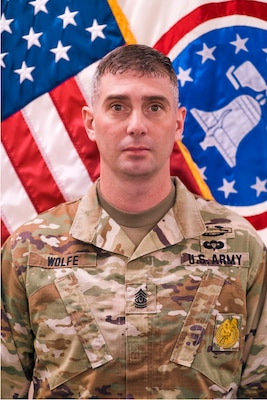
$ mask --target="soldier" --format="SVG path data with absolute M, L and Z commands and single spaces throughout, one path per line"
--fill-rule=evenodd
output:
M 91 106 L 82 109 L 84 122 L 89 138 L 97 143 L 101 159 L 100 178 L 82 199 L 62 204 L 40 215 L 14 232 L 4 246 L 2 271 L 3 303 L 2 398 L 26 398 L 32 380 L 34 398 L 116 399 L 229 398 L 265 398 L 267 393 L 266 292 L 266 249 L 253 228 L 241 217 L 215 202 L 206 200 L 189 192 L 178 178 L 171 178 L 169 161 L 174 142 L 181 138 L 186 110 L 178 105 L 177 78 L 169 59 L 159 52 L 144 45 L 130 45 L 116 49 L 101 60 L 94 77 Z

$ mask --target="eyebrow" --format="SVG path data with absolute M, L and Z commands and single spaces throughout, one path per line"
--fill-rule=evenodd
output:
M 166 104 L 170 104 L 168 99 L 164 96 L 156 95 L 149 95 L 147 96 L 143 96 L 142 99 L 144 101 L 153 102 L 162 102 Z M 119 94 L 112 94 L 108 96 L 107 96 L 104 101 L 106 102 L 114 100 L 118 100 L 122 101 L 129 100 L 131 96 Z

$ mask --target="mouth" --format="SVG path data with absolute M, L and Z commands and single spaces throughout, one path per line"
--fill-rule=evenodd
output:
M 132 153 L 135 154 L 144 154 L 144 153 L 149 151 L 149 148 L 144 146 L 129 146 L 123 150 L 126 152 Z

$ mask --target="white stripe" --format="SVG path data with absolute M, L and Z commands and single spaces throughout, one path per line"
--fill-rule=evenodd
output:
M 91 94 L 92 84 L 92 77 L 99 62 L 100 61 L 98 61 L 94 63 L 85 68 L 81 71 L 75 76 L 75 80 L 88 105 L 90 105 Z
M 193 29 L 176 43 L 173 47 L 168 54 L 169 58 L 173 60 L 186 48 L 188 44 L 195 40 L 200 36 L 206 33 L 216 29 L 235 26 L 235 25 L 248 26 L 259 28 L 266 30 L 266 21 L 261 20 L 253 17 L 236 15 L 232 15 L 218 18 L 210 20 L 200 24 Z
M 227 206 L 227 208 L 228 208 L 235 212 L 244 217 L 247 217 L 259 215 L 267 211 L 267 201 L 263 202 L 256 205 L 243 207 L 233 206 Z M 257 232 L 263 241 L 266 245 L 267 247 L 267 228 L 265 228 L 261 230 L 257 230 Z
M 35 209 L 30 200 L 27 193 L 11 163 L 9 158 L 4 148 L 1 143 L 1 202 L 2 216 L 3 220 L 6 225 L 7 229 L 11 232 L 15 231 L 14 230 L 25 222 L 32 218 L 37 214 Z
M 118 2 L 129 23 L 130 28 L 138 43 L 154 46 L 164 33 L 168 31 L 178 20 L 203 4 L 211 3 L 211 0 L 189 0 L 180 1 L 178 0 L 167 0 L 169 1 L 161 0 L 136 0 L 132 1 L 126 0 L 119 0 Z M 228 0 L 213 0 L 213 3 L 221 3 Z
M 267 201 L 254 205 L 250 206 L 229 206 L 227 205 L 228 208 L 238 213 L 243 216 L 245 216 L 247 217 L 261 214 L 267 211 Z
M 44 94 L 24 107 L 22 111 L 24 117 L 44 159 L 52 175 L 66 200 L 72 200 L 84 194 L 91 181 L 90 177 L 75 148 L 65 128 L 49 95 L 50 94 Z

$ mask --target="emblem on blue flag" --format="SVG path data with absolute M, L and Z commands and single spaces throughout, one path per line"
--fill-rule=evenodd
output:
M 189 43 L 172 61 L 178 77 L 180 89 L 180 102 L 187 107 L 186 125 L 183 140 L 201 171 L 215 198 L 222 204 L 237 206 L 250 206 L 267 201 L 267 105 L 266 101 L 267 93 L 267 31 L 259 26 L 243 26 L 239 24 L 230 27 L 229 23 L 219 28 L 213 25 L 202 34 Z

